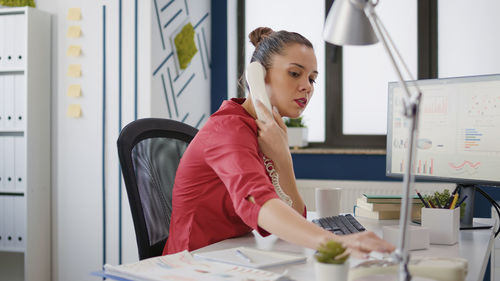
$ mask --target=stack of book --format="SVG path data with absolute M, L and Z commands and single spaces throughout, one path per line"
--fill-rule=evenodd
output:
M 377 219 L 381 220 L 390 219 L 399 219 L 400 215 L 401 201 L 401 196 L 397 195 L 373 195 L 365 194 L 360 198 L 358 198 L 355 206 L 354 207 L 354 212 L 355 216 L 362 217 Z M 422 205 L 417 195 L 412 198 L 412 213 L 411 215 L 412 219 L 420 218 Z

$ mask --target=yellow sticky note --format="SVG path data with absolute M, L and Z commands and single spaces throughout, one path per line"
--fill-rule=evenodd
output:
M 81 96 L 81 86 L 78 84 L 72 84 L 74 85 L 70 85 L 67 92 L 67 96 L 73 97 L 77 97 Z
M 67 37 L 72 38 L 77 38 L 81 36 L 81 30 L 80 26 L 70 26 L 67 33 Z
M 68 48 L 67 52 L 67 56 L 79 56 L 81 53 L 81 47 L 77 45 L 70 45 Z
M 67 115 L 68 117 L 77 118 L 81 117 L 81 108 L 79 104 L 70 104 L 68 108 Z
M 80 8 L 69 8 L 67 18 L 68 20 L 77 21 L 81 20 L 81 12 Z
M 70 64 L 68 70 L 67 75 L 70 77 L 80 77 L 81 75 L 81 65 L 79 64 Z

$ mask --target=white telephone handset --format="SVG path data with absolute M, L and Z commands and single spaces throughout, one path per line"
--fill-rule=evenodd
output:
M 246 73 L 246 79 L 250 89 L 250 93 L 254 101 L 254 106 L 257 116 L 259 120 L 264 120 L 264 115 L 256 105 L 256 100 L 260 100 L 269 111 L 272 115 L 272 109 L 268 94 L 266 89 L 265 82 L 266 69 L 258 62 L 254 61 L 247 66 Z

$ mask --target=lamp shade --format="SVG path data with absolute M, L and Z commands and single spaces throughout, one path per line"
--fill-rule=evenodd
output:
M 324 40 L 335 45 L 367 45 L 377 43 L 378 40 L 368 19 L 364 12 L 363 7 L 367 4 L 367 0 L 334 0 L 326 20 L 323 33 Z

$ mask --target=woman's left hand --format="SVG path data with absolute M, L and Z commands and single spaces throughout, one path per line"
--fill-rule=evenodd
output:
M 367 258 L 369 253 L 373 251 L 384 253 L 392 253 L 395 249 L 394 245 L 391 244 L 384 240 L 383 240 L 374 233 L 370 231 L 364 231 L 358 233 L 346 235 L 338 236 L 337 241 L 341 242 L 346 249 L 345 254 L 349 254 L 359 258 Z
M 256 104 L 264 114 L 264 120 L 256 120 L 258 128 L 258 141 L 261 151 L 276 164 L 283 163 L 283 161 L 292 162 L 288 145 L 287 128 L 275 106 L 273 109 L 272 116 L 269 111 L 261 102 L 257 100 Z

